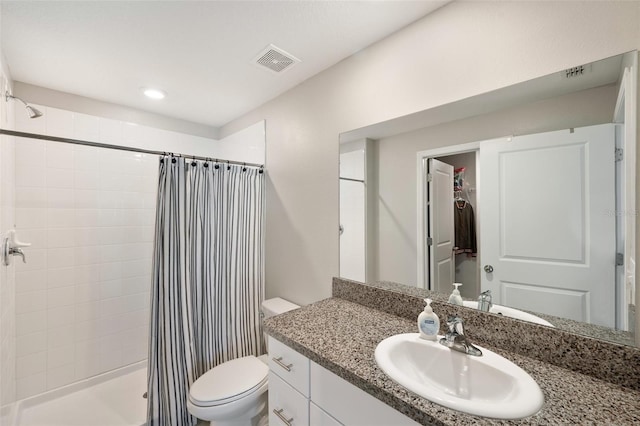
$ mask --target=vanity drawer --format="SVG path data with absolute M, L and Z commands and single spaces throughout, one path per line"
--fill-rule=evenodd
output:
M 269 388 L 268 392 L 269 398 L 269 426 L 309 426 L 309 400 L 273 372 L 269 372 L 268 384 Z
M 309 422 L 310 426 L 344 426 L 321 408 L 314 403 L 310 402 L 309 414 L 310 420 Z
M 270 371 L 274 372 L 306 397 L 309 397 L 309 359 L 275 339 L 269 336 L 268 346 L 269 348 L 269 367 Z

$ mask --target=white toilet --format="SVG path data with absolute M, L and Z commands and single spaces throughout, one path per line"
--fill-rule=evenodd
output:
M 197 379 L 190 388 L 187 406 L 190 413 L 199 419 L 209 421 L 211 426 L 261 426 L 267 424 L 267 379 L 268 375 L 267 356 L 263 355 L 259 357 L 249 356 L 228 361 L 213 368 Z M 263 301 L 262 306 L 263 319 L 298 308 L 299 306 L 280 298 L 273 298 Z

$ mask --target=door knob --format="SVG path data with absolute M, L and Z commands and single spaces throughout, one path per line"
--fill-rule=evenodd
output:
M 492 273 L 494 269 L 492 265 L 485 265 L 484 267 L 484 271 L 487 273 Z

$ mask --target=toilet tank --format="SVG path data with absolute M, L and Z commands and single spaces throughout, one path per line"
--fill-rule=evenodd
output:
M 290 311 L 299 308 L 300 306 L 281 298 L 277 297 L 275 298 L 267 299 L 262 302 L 262 308 L 263 318 L 267 318 Z
M 277 297 L 278 298 L 273 298 L 264 300 L 261 305 L 262 309 L 262 314 L 263 318 L 267 318 L 293 310 L 299 308 L 300 306 L 281 298 Z M 268 346 L 267 342 L 268 340 L 267 335 L 268 334 L 264 333 L 264 340 L 268 351 Z M 266 362 L 264 358 L 262 362 Z

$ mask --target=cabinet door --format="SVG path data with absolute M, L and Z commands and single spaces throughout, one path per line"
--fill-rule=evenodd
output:
M 276 374 L 270 371 L 268 380 L 269 386 L 269 426 L 309 426 L 309 402 L 307 398 L 292 387 Z
M 419 424 L 408 417 L 312 361 L 310 365 L 311 397 L 312 401 L 341 423 L 348 426 L 418 426 Z
M 303 355 L 271 337 L 270 336 L 268 341 L 269 349 L 269 367 L 270 371 L 274 372 L 301 393 L 307 397 L 309 396 L 309 359 Z
M 343 426 L 343 425 L 311 401 L 309 410 L 310 412 L 310 420 L 309 422 L 310 426 Z

